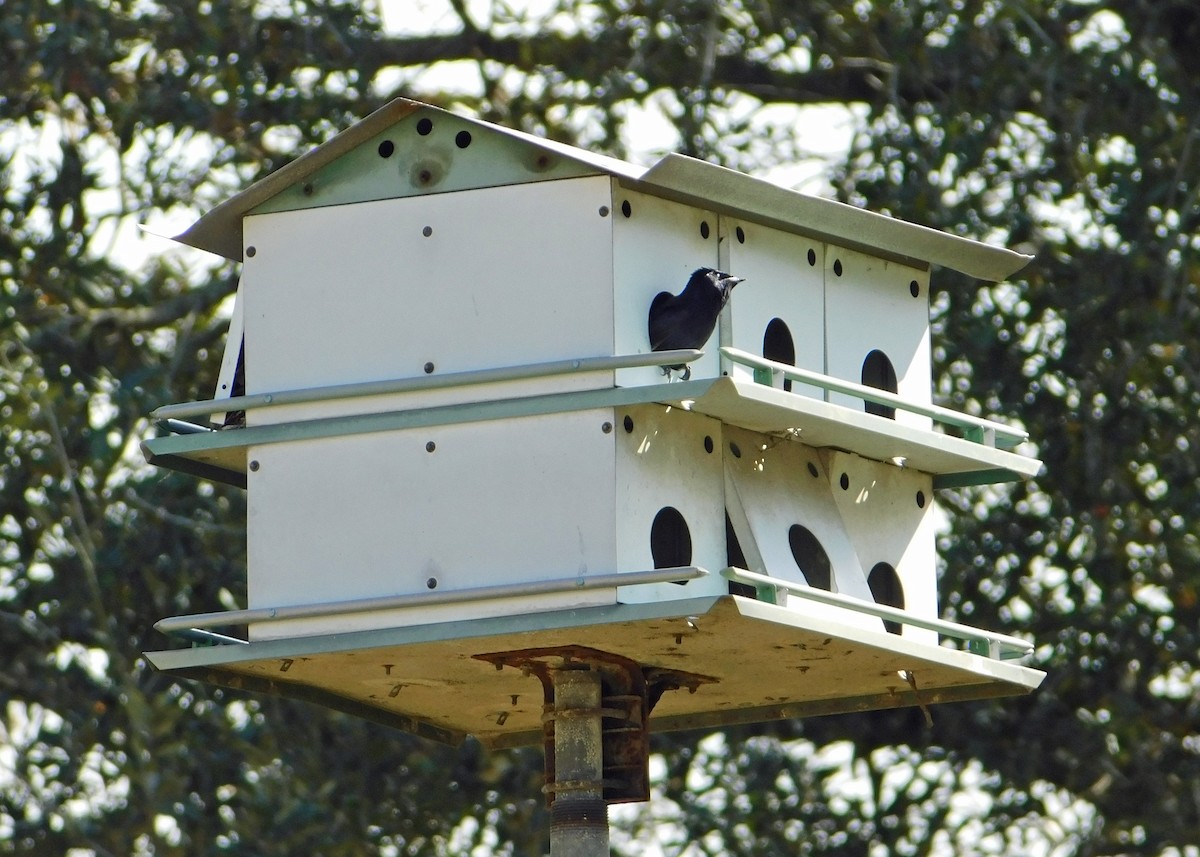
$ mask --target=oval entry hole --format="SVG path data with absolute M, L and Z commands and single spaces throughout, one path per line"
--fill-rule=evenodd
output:
M 863 363 L 861 373 L 861 383 L 866 386 L 874 387 L 895 394 L 898 390 L 895 370 L 890 360 L 885 353 L 879 350 L 872 350 L 866 357 Z M 879 403 L 864 401 L 864 409 L 868 413 L 895 420 L 895 408 Z
M 900 579 L 894 567 L 887 562 L 880 562 L 873 567 L 868 576 L 868 584 L 873 597 L 876 603 L 900 609 L 904 609 L 904 596 Z M 884 619 L 884 626 L 888 633 L 900 634 L 903 626 L 898 622 Z
M 810 586 L 827 591 L 831 591 L 832 575 L 830 561 L 819 541 L 808 529 L 798 524 L 794 524 L 789 528 L 788 536 L 790 549 L 799 569 Z
M 682 514 L 672 506 L 662 507 L 656 515 L 651 527 L 650 538 L 651 551 L 655 569 L 685 567 L 692 565 L 692 545 L 689 528 Z M 685 581 L 673 581 L 682 585 Z
M 766 326 L 763 341 L 763 358 L 770 360 L 795 366 L 796 357 L 794 340 L 788 327 L 782 319 L 775 317 Z M 784 379 L 783 389 L 790 392 L 792 388 L 792 379 Z

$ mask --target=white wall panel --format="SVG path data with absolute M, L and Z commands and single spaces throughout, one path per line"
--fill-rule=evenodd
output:
M 248 515 L 249 606 L 266 607 L 464 589 L 615 571 L 613 433 L 602 428 L 613 419 L 611 410 L 601 409 L 499 421 L 472 423 L 252 447 Z
M 809 580 L 802 567 L 803 558 L 793 550 L 793 527 L 799 526 L 815 537 L 828 560 L 831 574 L 829 591 L 869 601 L 871 596 L 857 551 L 830 493 L 829 474 L 817 452 L 802 444 L 726 426 L 724 430 L 727 496 L 730 518 L 751 570 L 786 580 L 819 585 L 817 579 Z M 788 608 L 825 616 L 832 608 L 795 597 L 786 598 Z M 848 613 L 843 621 L 878 630 L 882 625 L 876 618 Z
M 937 617 L 936 566 L 932 481 L 928 475 L 873 461 L 848 453 L 830 451 L 825 457 L 832 480 L 832 498 L 866 575 L 880 562 L 895 568 L 903 591 L 903 605 L 904 609 L 927 618 Z M 935 633 L 909 627 L 904 630 L 904 636 L 938 643 Z
M 931 402 L 931 374 L 929 332 L 928 272 L 831 245 L 825 249 L 825 293 L 827 374 L 861 384 L 863 362 L 873 349 L 885 353 L 896 371 L 899 394 L 915 402 Z M 924 428 L 930 428 L 930 419 L 898 411 L 896 419 L 906 424 Z M 830 401 L 862 410 L 862 400 L 832 393 Z
M 673 566 L 656 564 L 652 549 L 652 527 L 659 513 L 668 508 L 678 511 L 690 541 L 690 558 L 679 564 L 699 566 L 711 572 L 710 577 L 693 580 L 682 585 L 671 583 L 621 588 L 619 597 L 624 602 L 661 600 L 727 593 L 727 582 L 716 573 L 726 565 L 720 422 L 711 418 L 660 405 L 646 405 L 617 410 L 616 427 L 616 515 L 618 570 L 631 571 Z M 660 526 L 669 527 L 670 517 L 664 517 Z
M 718 266 L 718 223 L 716 214 L 625 189 L 613 181 L 613 290 L 616 354 L 649 353 L 648 316 L 651 302 L 660 291 L 679 294 L 696 268 Z M 704 347 L 705 356 L 692 365 L 692 378 L 713 377 L 719 374 L 716 331 Z M 621 386 L 661 383 L 667 380 L 658 367 L 621 370 L 616 374 Z
M 728 261 L 724 263 L 730 273 L 745 278 L 746 282 L 736 287 L 730 317 L 731 344 L 738 349 L 818 372 L 825 372 L 823 245 L 810 239 L 742 220 L 722 217 L 722 238 Z M 764 341 L 769 325 L 776 320 L 786 326 L 794 355 L 792 362 L 764 352 Z M 818 388 L 787 382 L 793 392 L 824 399 L 824 392 Z M 753 379 L 753 370 L 735 364 L 730 373 L 736 378 Z
M 245 306 L 247 391 L 253 393 L 464 371 L 578 357 L 611 355 L 613 320 L 610 179 L 582 178 L 269 214 L 246 218 Z M 266 409 L 251 416 L 252 421 L 274 422 L 286 417 Z M 592 375 L 588 386 L 608 386 L 612 376 Z

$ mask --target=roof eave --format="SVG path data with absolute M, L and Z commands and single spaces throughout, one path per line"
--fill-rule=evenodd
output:
M 654 194 L 740 216 L 823 241 L 885 257 L 922 269 L 932 264 L 946 267 L 986 281 L 1001 281 L 1025 266 L 1033 257 L 1004 248 L 947 233 L 832 200 L 805 194 L 723 167 L 678 154 L 669 154 L 644 173 L 636 184 Z

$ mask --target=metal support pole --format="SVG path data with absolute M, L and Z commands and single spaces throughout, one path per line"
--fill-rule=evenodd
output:
M 555 793 L 551 810 L 550 857 L 609 857 L 609 834 L 606 802 L 603 795 L 602 692 L 600 671 L 584 667 L 551 670 L 554 693 L 554 732 L 555 782 L 546 784 Z

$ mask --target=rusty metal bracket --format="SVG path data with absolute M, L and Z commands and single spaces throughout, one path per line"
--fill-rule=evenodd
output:
M 712 677 L 659 667 L 644 666 L 626 657 L 583 646 L 564 646 L 479 654 L 473 656 L 501 668 L 511 667 L 538 678 L 542 684 L 544 697 L 543 732 L 547 805 L 553 805 L 556 792 L 571 788 L 556 781 L 554 741 L 555 720 L 564 716 L 564 712 L 555 710 L 553 673 L 560 670 L 592 669 L 601 675 L 601 702 L 598 712 L 602 717 L 603 773 L 603 797 L 607 803 L 648 801 L 649 714 L 666 691 L 686 688 L 693 694 L 701 685 L 717 681 Z

